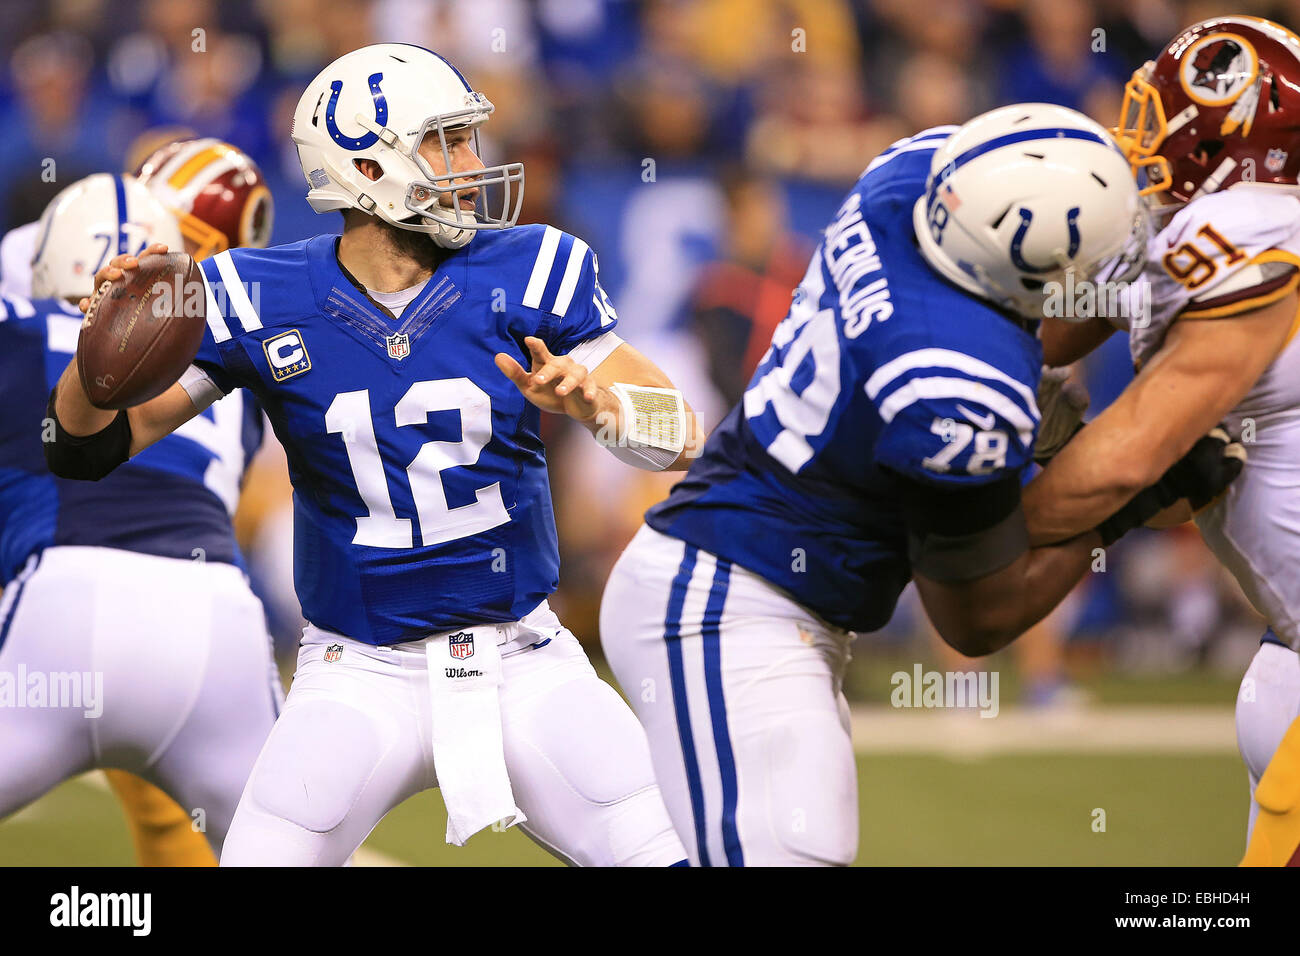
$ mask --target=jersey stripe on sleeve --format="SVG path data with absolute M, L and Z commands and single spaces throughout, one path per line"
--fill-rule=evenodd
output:
M 548 225 L 545 229 L 540 249 L 532 270 L 525 292 L 522 304 L 528 308 L 539 308 L 541 300 L 553 267 L 561 234 L 559 229 Z
M 249 298 L 248 293 L 233 262 L 230 251 L 228 250 L 213 256 L 213 261 L 221 276 L 226 297 L 246 332 L 262 329 L 261 321 Z

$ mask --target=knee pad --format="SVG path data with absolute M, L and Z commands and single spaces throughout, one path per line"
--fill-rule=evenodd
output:
M 818 710 L 788 714 L 779 725 L 761 733 L 764 772 L 765 824 L 775 842 L 776 859 L 766 860 L 761 840 L 745 850 L 747 865 L 848 866 L 856 857 L 858 840 L 857 776 L 852 748 L 837 713 Z M 741 839 L 748 844 L 753 816 L 742 807 Z M 743 787 L 741 801 L 761 798 L 753 786 Z
M 306 700 L 286 710 L 281 716 L 253 772 L 250 796 L 262 810 L 319 834 L 335 829 L 352 809 L 380 761 L 385 749 L 381 737 L 368 715 L 352 707 L 325 700 Z
M 550 715 L 547 719 L 532 721 L 526 736 L 531 745 L 546 759 L 574 793 L 590 804 L 610 805 L 652 787 L 655 783 L 648 743 L 643 729 L 630 709 L 614 689 L 593 674 L 558 685 L 537 704 Z

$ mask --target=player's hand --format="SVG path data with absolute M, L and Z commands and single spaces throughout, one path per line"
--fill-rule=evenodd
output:
M 1045 466 L 1083 426 L 1082 417 L 1090 404 L 1090 396 L 1082 382 L 1070 381 L 1071 371 L 1070 367 L 1048 367 L 1044 366 L 1036 396 L 1041 419 L 1034 451 L 1034 461 Z
M 524 341 L 531 355 L 531 367 L 527 372 L 512 356 L 498 352 L 494 359 L 497 366 L 516 386 L 528 401 L 547 412 L 566 414 L 579 421 L 586 422 L 591 420 L 599 413 L 617 405 L 617 400 L 599 385 L 586 368 L 567 356 L 554 356 L 541 339 L 529 335 Z
M 1224 492 L 1243 469 L 1247 456 L 1244 446 L 1231 440 L 1224 428 L 1218 427 L 1202 438 L 1154 484 L 1145 489 L 1098 527 L 1104 544 L 1108 545 L 1132 528 L 1145 523 L 1162 511 L 1185 498 L 1193 511 L 1203 508 Z
M 162 243 L 152 243 L 138 255 L 122 254 L 111 258 L 108 263 L 95 274 L 94 281 L 95 295 L 106 281 L 111 282 L 121 278 L 127 272 L 139 268 L 139 256 L 168 253 L 168 247 Z M 84 297 L 79 300 L 78 307 L 84 314 L 88 311 L 94 295 L 90 297 Z

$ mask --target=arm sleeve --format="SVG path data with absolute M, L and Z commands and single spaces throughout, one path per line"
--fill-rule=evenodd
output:
M 947 582 L 970 580 L 994 573 L 1009 565 L 1029 549 L 1028 531 L 1021 503 L 1021 472 L 1008 472 L 985 484 L 942 488 L 896 473 L 892 474 L 907 530 L 909 559 L 914 570 L 933 580 Z

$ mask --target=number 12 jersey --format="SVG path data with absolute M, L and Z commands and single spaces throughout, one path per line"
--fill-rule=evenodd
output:
M 305 617 L 318 627 L 373 644 L 394 643 L 465 625 L 518 620 L 543 601 L 558 583 L 558 550 L 538 411 L 495 366 L 494 354 L 505 351 L 528 368 L 524 336 L 538 336 L 557 355 L 612 331 L 617 319 L 598 282 L 595 257 L 583 242 L 552 227 L 524 226 L 479 234 L 466 248 L 447 255 L 422 290 L 397 319 L 371 301 L 343 272 L 336 257 L 337 236 L 326 236 L 265 250 L 235 249 L 205 261 L 208 330 L 195 362 L 224 393 L 242 385 L 258 396 L 286 453 L 294 492 L 295 586 Z

